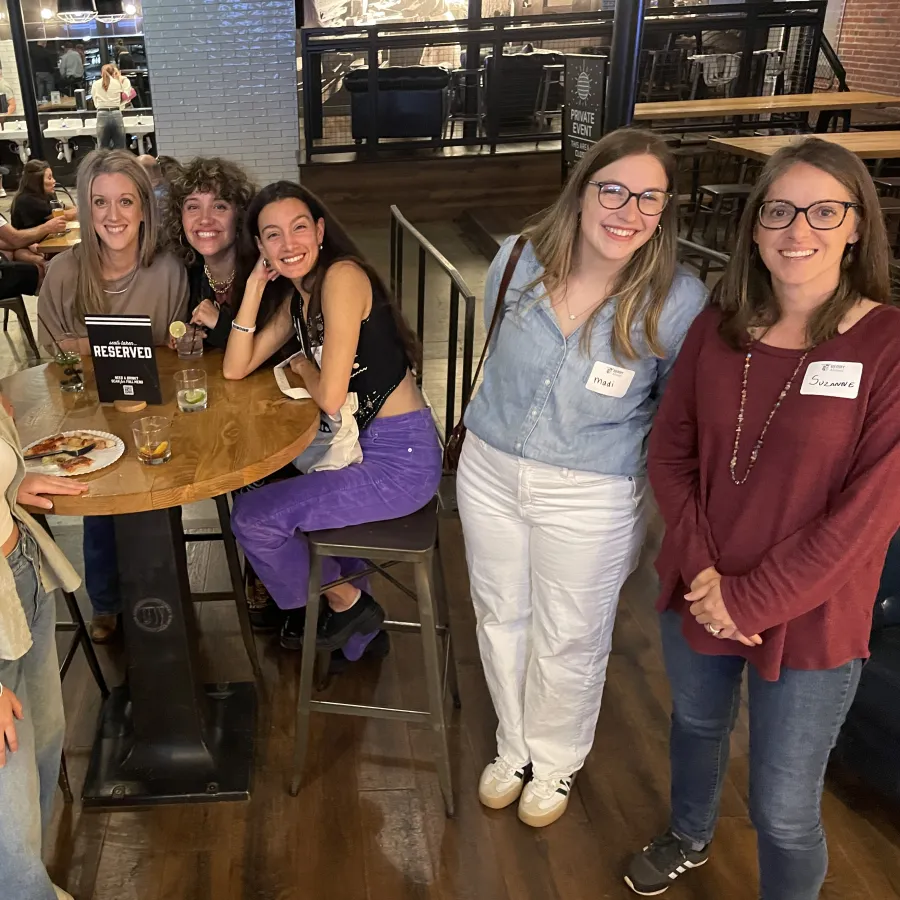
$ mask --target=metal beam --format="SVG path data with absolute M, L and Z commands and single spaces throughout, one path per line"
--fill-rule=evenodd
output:
M 639 61 L 642 38 L 644 10 L 644 0 L 616 0 L 611 48 L 610 71 L 608 82 L 606 114 L 604 122 L 605 133 L 631 124 L 636 100 Z
M 21 0 L 8 0 L 7 6 L 12 40 L 15 54 L 17 71 L 21 90 L 21 101 L 26 123 L 31 154 L 35 158 L 41 158 L 43 154 L 43 137 L 40 125 L 33 75 L 22 13 Z

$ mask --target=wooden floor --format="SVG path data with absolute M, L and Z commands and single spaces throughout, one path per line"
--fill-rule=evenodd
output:
M 665 823 L 667 796 L 667 691 L 652 603 L 655 581 L 649 566 L 652 545 L 623 594 L 595 747 L 578 778 L 567 815 L 549 829 L 533 830 L 517 821 L 514 810 L 483 810 L 476 798 L 477 774 L 492 755 L 494 721 L 478 658 L 458 522 L 447 521 L 442 534 L 450 585 L 463 705 L 451 718 L 451 748 L 458 809 L 455 820 L 446 820 L 432 762 L 430 732 L 400 723 L 314 716 L 308 776 L 299 798 L 287 795 L 299 655 L 279 650 L 272 639 L 260 639 L 267 694 L 257 753 L 256 785 L 249 803 L 175 807 L 110 815 L 58 805 L 46 857 L 53 876 L 80 900 L 550 900 L 593 900 L 633 896 L 620 880 L 630 853 Z M 900 897 L 900 816 L 866 791 L 831 780 L 823 803 L 831 850 L 831 869 L 823 896 L 827 900 Z M 734 737 L 732 760 L 711 864 L 671 890 L 670 896 L 706 900 L 751 900 L 756 897 L 754 838 L 746 810 L 747 728 L 743 716 Z M 421 653 L 414 635 L 396 636 L 391 656 L 380 665 L 363 663 L 328 688 L 329 698 L 409 706 L 423 704 Z M 96 690 L 79 659 L 66 685 L 68 766 L 77 792 L 85 769 L 98 703 Z M 222 606 L 199 611 L 209 679 L 247 677 L 233 610 Z M 383 582 L 376 591 L 392 618 L 411 615 L 410 602 Z M 104 668 L 112 674 L 121 663 L 114 652 L 104 654 Z
M 623 593 L 595 746 L 576 782 L 568 814 L 540 832 L 518 823 L 513 809 L 495 812 L 481 808 L 476 795 L 477 776 L 492 755 L 495 724 L 478 657 L 458 521 L 443 525 L 442 544 L 450 591 L 463 706 L 451 719 L 451 746 L 458 812 L 454 821 L 445 818 L 432 759 L 431 735 L 426 729 L 401 723 L 315 716 L 307 780 L 298 798 L 287 795 L 299 655 L 280 650 L 271 636 L 258 640 L 266 682 L 253 796 L 249 803 L 181 806 L 115 814 L 87 812 L 58 798 L 45 856 L 53 877 L 79 900 L 595 900 L 633 897 L 620 880 L 628 857 L 666 822 L 668 697 L 653 606 L 656 585 L 650 564 L 660 534 L 654 529 L 640 566 Z M 900 897 L 900 811 L 862 788 L 831 777 L 823 804 L 832 865 L 823 895 L 826 900 L 887 900 Z M 747 723 L 743 715 L 734 736 L 732 760 L 712 862 L 666 894 L 674 900 L 753 900 L 757 897 L 754 837 L 746 809 Z M 398 635 L 391 656 L 381 664 L 361 663 L 329 687 L 330 698 L 409 706 L 424 704 L 421 655 L 414 636 Z M 99 694 L 79 653 L 63 688 L 67 718 L 66 750 L 74 792 L 80 793 L 99 708 Z M 197 611 L 208 680 L 248 679 L 236 618 L 230 605 L 204 605 Z M 219 591 L 228 581 L 220 544 L 191 544 L 190 565 L 194 586 Z M 7 335 L 0 334 L 0 374 L 30 363 L 14 318 Z M 392 586 L 376 582 L 375 592 L 393 618 L 414 616 L 410 603 Z M 57 522 L 64 549 L 80 564 L 78 522 Z M 102 662 L 111 684 L 122 680 L 121 650 L 102 652 Z M 186 515 L 192 528 L 210 526 L 212 513 L 200 504 Z M 478 280 L 487 264 L 460 259 Z M 360 242 L 377 246 L 374 231 Z

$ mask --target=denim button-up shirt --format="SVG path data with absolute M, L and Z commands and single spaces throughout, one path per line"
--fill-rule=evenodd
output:
M 646 441 L 663 388 L 690 324 L 706 304 L 707 290 L 700 280 L 679 267 L 660 317 L 658 334 L 664 355 L 656 359 L 646 347 L 641 320 L 634 327 L 635 346 L 642 355 L 639 360 L 616 359 L 611 346 L 615 300 L 603 305 L 593 325 L 589 353 L 583 348 L 583 326 L 564 338 L 542 282 L 527 292 L 524 287 L 540 278 L 543 272 L 530 243 L 524 249 L 506 295 L 504 313 L 485 364 L 484 379 L 464 415 L 467 428 L 493 448 L 515 456 L 565 468 L 609 475 L 634 476 L 646 473 Z M 502 276 L 516 237 L 506 240 L 492 263 L 486 282 L 484 310 L 486 324 L 491 320 Z M 617 367 L 609 379 L 605 365 Z

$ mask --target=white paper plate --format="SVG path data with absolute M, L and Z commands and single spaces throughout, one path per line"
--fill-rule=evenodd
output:
M 68 477 L 80 477 L 103 469 L 111 465 L 123 455 L 125 448 L 124 442 L 118 437 L 112 434 L 96 430 L 80 429 L 76 431 L 66 431 L 58 433 L 67 436 L 88 436 L 110 440 L 115 443 L 111 448 L 91 451 L 86 455 L 92 462 L 91 467 L 69 472 L 60 469 L 54 461 L 37 460 L 25 462 L 27 471 L 35 473 Z M 48 438 L 44 437 L 31 443 L 23 449 L 23 455 L 27 456 L 33 447 Z

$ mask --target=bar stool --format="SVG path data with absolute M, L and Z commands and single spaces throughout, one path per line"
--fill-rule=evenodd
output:
M 689 241 L 693 241 L 700 214 L 706 214 L 708 219 L 703 232 L 704 244 L 713 249 L 723 249 L 718 246 L 718 233 L 719 221 L 727 205 L 731 223 L 738 221 L 744 205 L 753 187 L 749 184 L 710 184 L 700 186 L 699 196 L 686 237 Z M 703 201 L 705 197 L 709 197 L 708 204 Z
M 437 501 L 433 501 L 419 512 L 398 519 L 307 534 L 310 552 L 310 571 L 298 698 L 293 775 L 289 791 L 293 797 L 299 793 L 308 748 L 310 717 L 311 712 L 428 723 L 434 734 L 438 778 L 448 817 L 454 814 L 450 761 L 444 712 L 445 687 L 449 687 L 455 707 L 459 707 L 456 666 L 452 647 L 438 540 Z M 429 709 L 415 710 L 333 702 L 312 699 L 314 668 L 316 661 L 316 635 L 321 593 L 329 588 L 377 572 L 419 604 L 419 622 L 384 621 L 384 630 L 421 633 Z M 369 569 L 321 586 L 323 557 L 362 557 L 369 565 Z M 416 589 L 415 594 L 385 571 L 402 562 L 413 564 Z M 319 653 L 319 668 L 326 672 L 330 652 Z M 438 634 L 444 638 L 443 661 L 438 646 Z

